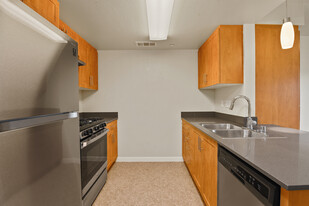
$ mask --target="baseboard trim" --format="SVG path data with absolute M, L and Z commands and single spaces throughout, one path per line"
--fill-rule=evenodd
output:
M 183 162 L 183 158 L 181 157 L 118 157 L 117 160 L 117 162 Z

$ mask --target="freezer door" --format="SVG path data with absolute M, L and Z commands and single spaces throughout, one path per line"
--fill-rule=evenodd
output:
M 21 128 L 4 132 L 0 132 L 0 202 L 0 206 L 15 206 L 19 205 L 26 206 L 81 206 L 81 183 L 80 160 L 80 148 L 78 122 L 78 118 L 54 121 L 47 124 L 31 127 Z
M 74 111 L 78 111 L 78 70 L 77 43 L 71 39 L 57 28 L 20 1 L 16 0 L 0 0 L 0 65 L 0 121 L 4 120 L 34 116 Z M 55 33 L 63 37 L 67 43 L 58 41 L 47 37 Z M 45 35 L 39 32 L 44 28 Z M 31 22 L 28 18 L 32 17 Z

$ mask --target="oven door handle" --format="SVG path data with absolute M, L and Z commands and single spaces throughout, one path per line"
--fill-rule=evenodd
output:
M 100 139 L 105 136 L 108 132 L 110 130 L 106 129 L 102 131 L 105 131 L 103 132 L 99 135 L 94 138 L 90 139 L 91 140 L 86 140 L 81 142 L 81 149 L 82 149 L 90 145 L 96 141 Z

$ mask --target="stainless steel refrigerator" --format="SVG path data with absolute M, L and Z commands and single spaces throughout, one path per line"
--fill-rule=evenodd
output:
M 18 0 L 0 0 L 0 206 L 81 206 L 81 186 L 79 130 L 78 111 L 79 107 L 78 80 L 78 58 L 77 43 L 45 19 Z

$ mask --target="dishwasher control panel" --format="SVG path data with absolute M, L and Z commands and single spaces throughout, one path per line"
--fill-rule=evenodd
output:
M 268 199 L 269 195 L 269 188 L 258 180 L 257 177 L 253 176 L 253 175 L 248 173 L 246 170 L 239 166 L 237 166 L 235 170 L 236 170 L 237 174 L 245 181 L 248 183 L 258 191 L 266 198 Z
M 280 199 L 280 186 L 275 183 L 271 180 L 246 163 L 224 148 L 220 147 L 219 150 L 219 156 L 218 161 L 231 173 L 249 190 L 257 197 L 266 205 L 279 205 Z

